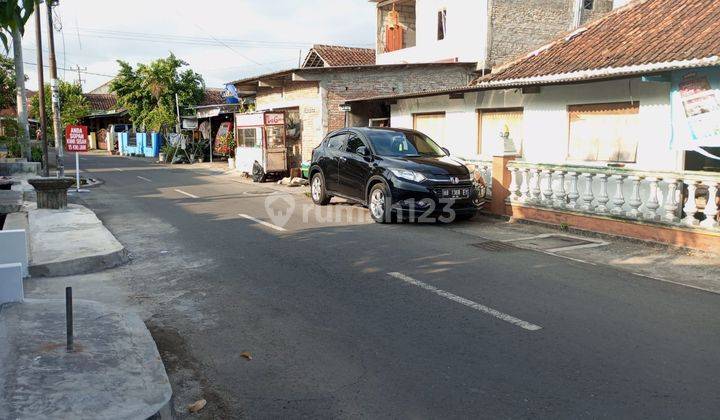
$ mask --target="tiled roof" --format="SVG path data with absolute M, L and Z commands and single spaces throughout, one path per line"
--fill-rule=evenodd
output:
M 312 54 L 316 54 L 324 63 L 324 66 L 332 67 L 343 66 L 370 65 L 375 65 L 375 49 L 325 45 L 314 45 L 306 57 L 304 66 L 316 67 L 319 65 L 311 63 L 317 58 Z
M 220 88 L 206 88 L 204 97 L 199 105 L 201 106 L 210 105 L 216 105 L 225 104 L 226 100 L 222 96 L 224 89 Z
M 479 87 L 497 87 L 538 83 L 554 83 L 665 71 L 680 68 L 720 65 L 720 0 L 636 0 L 631 3 L 577 30 L 558 40 L 501 67 L 489 75 L 477 79 L 470 84 Z
M 101 94 L 85 93 L 84 95 L 88 102 L 92 111 L 108 111 L 115 110 L 117 106 L 117 97 L 113 94 Z

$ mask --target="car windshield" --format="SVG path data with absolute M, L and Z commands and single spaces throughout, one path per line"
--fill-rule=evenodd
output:
M 422 133 L 387 130 L 373 130 L 368 132 L 368 136 L 376 153 L 381 156 L 396 157 L 408 156 L 406 157 L 417 156 L 441 157 L 445 155 L 444 151 L 432 140 Z

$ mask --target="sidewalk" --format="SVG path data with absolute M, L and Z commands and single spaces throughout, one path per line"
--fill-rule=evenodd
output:
M 62 276 L 94 272 L 120 265 L 129 260 L 127 251 L 105 227 L 92 211 L 81 205 L 71 204 L 64 210 L 55 210 L 37 209 L 33 202 L 27 205 L 29 227 L 30 253 L 30 272 L 32 276 Z
M 172 391 L 162 362 L 150 333 L 138 316 L 132 313 L 120 313 L 103 304 L 87 301 L 74 301 L 75 352 L 66 352 L 65 323 L 65 302 L 61 300 L 43 300 L 29 299 L 21 304 L 9 304 L 0 308 L 0 342 L 8 345 L 0 345 L 0 413 L 10 418 L 135 419 L 145 419 L 156 414 L 169 403 Z
M 563 231 L 542 225 L 520 222 L 510 222 L 487 216 L 478 216 L 472 221 L 448 225 L 448 229 L 461 233 L 481 238 L 485 241 L 494 241 L 517 247 L 531 249 L 586 264 L 610 266 L 642 276 L 657 280 L 679 284 L 715 293 L 720 293 L 720 256 L 708 253 L 654 243 L 597 234 L 585 231 Z

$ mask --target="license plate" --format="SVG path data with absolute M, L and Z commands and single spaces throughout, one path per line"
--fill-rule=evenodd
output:
M 441 196 L 443 198 L 469 198 L 470 194 L 469 188 L 445 188 L 440 190 Z

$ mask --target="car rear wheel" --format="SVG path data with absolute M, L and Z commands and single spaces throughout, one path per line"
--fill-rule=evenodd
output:
M 386 187 L 383 183 L 378 183 L 372 187 L 369 194 L 368 205 L 372 219 L 378 223 L 389 223 L 392 221 L 391 208 L 391 201 L 389 193 Z
M 313 202 L 317 205 L 321 205 L 323 206 L 329 203 L 331 197 L 327 193 L 325 187 L 324 178 L 322 173 L 318 172 L 313 175 L 311 183 L 311 195 Z

